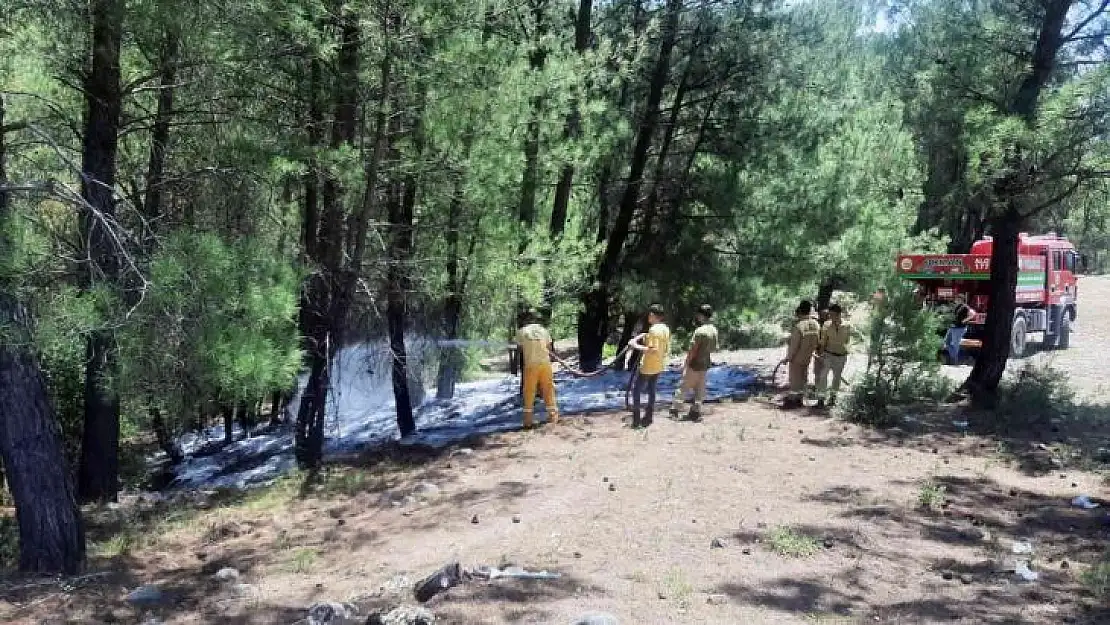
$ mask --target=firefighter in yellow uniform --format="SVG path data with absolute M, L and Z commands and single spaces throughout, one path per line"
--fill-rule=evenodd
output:
M 820 327 L 817 321 L 812 315 L 812 304 L 804 299 L 795 311 L 795 322 L 791 332 L 787 354 L 782 363 L 788 363 L 789 391 L 784 401 L 783 408 L 802 408 L 808 380 L 808 374 L 813 356 L 819 344 Z
M 533 311 L 528 312 L 525 325 L 518 330 L 516 341 L 520 349 L 523 369 L 522 374 L 523 424 L 526 429 L 532 428 L 534 424 L 534 409 L 535 397 L 538 390 L 543 399 L 549 416 L 547 421 L 553 424 L 558 422 L 559 416 L 556 400 L 550 352 L 553 348 L 553 342 L 548 330 L 539 323 L 538 315 Z
M 847 360 L 851 335 L 851 326 L 842 320 L 842 307 L 838 304 L 833 304 L 829 309 L 829 319 L 822 325 L 817 355 L 821 363 L 816 383 L 818 397 L 817 408 L 823 408 L 827 402 L 829 406 L 835 405 L 837 394 L 842 383 L 842 376 Z M 828 376 L 831 372 L 833 378 L 831 391 L 828 386 Z

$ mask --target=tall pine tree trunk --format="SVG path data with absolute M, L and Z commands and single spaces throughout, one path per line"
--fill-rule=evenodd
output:
M 623 315 L 622 328 L 621 335 L 618 343 L 617 350 L 619 352 L 626 347 L 633 337 L 638 321 L 639 315 L 634 311 L 626 311 Z M 616 361 L 613 367 L 614 370 L 621 371 L 625 370 L 627 360 L 625 356 Z
M 34 352 L 27 347 L 30 340 L 29 323 L 23 306 L 16 300 L 10 284 L 0 275 L 0 345 L 0 464 L 15 506 L 20 548 L 19 570 L 31 573 L 77 573 L 83 565 L 85 556 L 85 539 L 82 521 L 64 455 L 60 431 L 49 398 L 45 380 Z M 5 236 L 10 207 L 6 173 L 5 110 L 3 96 L 0 92 L 0 259 L 11 251 L 13 245 Z
M 310 374 L 298 411 L 294 450 L 299 466 L 313 470 L 322 461 L 327 397 L 330 387 L 330 363 L 341 346 L 350 303 L 349 286 L 355 282 L 344 273 L 344 265 L 347 220 L 343 208 L 343 190 L 338 175 L 331 170 L 323 172 L 324 180 L 320 197 L 321 209 L 317 231 L 305 233 L 306 238 L 314 239 L 312 250 L 316 272 L 309 280 L 304 291 L 301 316 L 302 329 L 306 337 Z M 331 129 L 330 147 L 334 150 L 354 146 L 356 134 L 359 81 L 359 57 L 361 34 L 357 15 L 346 6 L 338 6 L 333 15 L 340 33 L 333 86 L 334 117 Z M 314 116 L 319 112 L 314 109 L 310 114 Z
M 122 105 L 120 55 L 124 8 L 123 0 L 92 0 L 91 5 L 91 67 L 84 81 L 87 111 L 85 116 L 81 189 L 82 196 L 89 206 L 82 208 L 80 221 L 82 238 L 88 245 L 89 262 L 82 273 L 82 286 L 88 290 L 102 283 L 114 289 L 118 275 L 118 253 L 110 237 L 108 220 L 116 213 L 114 191 L 120 118 Z M 109 385 L 116 368 L 115 339 L 109 330 L 96 330 L 87 338 L 84 404 L 85 416 L 78 484 L 79 496 L 84 500 L 108 501 L 115 499 L 119 480 L 119 398 Z
M 176 465 L 184 460 L 184 454 L 181 448 L 177 443 L 173 435 L 165 421 L 159 408 L 154 407 L 150 409 L 151 423 L 156 437 L 156 441 L 159 446 L 167 456 L 171 464 Z
M 395 188 L 389 201 L 389 217 L 393 232 L 387 276 L 387 309 L 386 313 L 391 359 L 391 378 L 396 410 L 397 423 L 401 436 L 408 436 L 416 432 L 413 406 L 408 384 L 408 356 L 405 344 L 406 303 L 410 282 L 407 276 L 407 267 L 403 266 L 411 246 L 407 244 L 411 237 L 411 226 L 405 227 L 411 221 L 405 213 L 401 190 Z
M 75 574 L 82 568 L 85 556 L 85 543 L 83 526 L 62 448 L 60 432 L 50 402 L 44 378 L 33 352 L 22 346 L 28 338 L 27 321 L 21 306 L 7 291 L 7 286 L 0 284 L 0 324 L 16 337 L 9 343 L 0 341 L 0 424 L 0 452 L 10 492 L 15 503 L 20 539 L 20 570 L 26 572 Z
M 556 188 L 549 230 L 552 237 L 556 239 L 562 236 L 568 214 L 575 170 L 573 163 L 565 163 L 562 168 Z M 575 52 L 582 56 L 588 49 L 590 43 L 593 0 L 580 0 L 575 19 Z M 572 141 L 578 137 L 580 130 L 580 117 L 579 102 L 575 99 L 571 104 L 571 110 L 565 123 L 563 136 L 565 141 Z
M 462 289 L 459 272 L 460 251 L 459 246 L 460 232 L 462 220 L 463 186 L 463 175 L 460 171 L 455 183 L 448 215 L 448 223 L 445 235 L 448 251 L 446 266 L 447 282 L 447 295 L 444 302 L 443 319 L 443 335 L 446 340 L 451 341 L 458 339 L 461 321 L 462 303 Z M 438 369 L 436 395 L 437 399 L 451 399 L 454 395 L 456 382 L 462 366 L 462 350 L 451 343 L 441 351 Z
M 573 162 L 565 162 L 561 169 L 555 190 L 549 228 L 549 234 L 552 240 L 557 242 L 562 238 L 568 216 L 570 199 L 572 194 L 575 169 Z M 582 56 L 589 47 L 591 32 L 591 17 L 593 0 L 579 0 L 579 5 L 575 18 L 575 51 Z M 581 118 L 580 103 L 575 98 L 571 103 L 571 110 L 564 124 L 563 140 L 568 143 L 577 140 L 580 133 Z M 554 305 L 555 293 L 548 272 L 545 271 L 543 294 L 544 307 L 550 311 Z
M 315 261 L 319 230 L 319 164 L 316 156 L 311 156 L 304 177 L 304 190 L 301 240 L 303 256 L 310 262 Z M 324 114 L 319 100 L 324 89 L 322 71 L 322 61 L 314 56 L 309 62 L 308 93 L 308 118 L 306 122 L 306 133 L 310 149 L 317 149 L 323 145 L 323 136 Z
M 171 124 L 174 108 L 175 85 L 177 78 L 177 63 L 179 44 L 179 37 L 175 31 L 168 29 L 164 36 L 159 65 L 160 78 L 156 112 L 151 134 L 151 144 L 146 177 L 146 191 L 143 206 L 144 217 L 148 220 L 148 228 L 152 231 L 162 212 L 164 176 L 166 157 L 170 136 Z
M 234 443 L 234 435 L 235 407 L 231 404 L 223 404 L 220 409 L 223 424 L 224 434 L 223 441 L 224 445 L 230 445 Z
M 527 242 L 536 217 L 536 200 L 540 179 L 540 166 L 539 162 L 541 118 L 544 101 L 542 92 L 531 99 L 524 143 L 524 151 L 525 163 L 521 181 L 521 192 L 518 208 L 518 217 L 524 230 L 518 250 L 522 254 L 527 246 Z M 547 0 L 529 0 L 534 26 L 533 48 L 529 57 L 529 67 L 534 76 L 543 72 L 547 53 L 546 46 L 542 39 L 546 32 L 546 20 Z
M 991 219 L 994 240 L 991 259 L 991 280 L 983 346 L 965 386 L 971 392 L 973 403 L 986 406 L 995 405 L 997 394 L 1011 350 L 1010 343 L 1016 300 L 1015 289 L 1019 269 L 1017 243 L 1021 227 L 1031 215 L 1023 213 L 1021 208 L 1032 189 L 1027 164 L 1020 156 L 1015 156 L 1004 175 L 994 182 L 992 192 L 996 205 L 1004 210 Z M 1029 69 L 1008 106 L 1008 114 L 1032 125 L 1036 123 L 1039 97 L 1051 79 L 1064 38 L 1062 31 L 1073 0 L 1046 0 Z M 1026 146 L 1013 146 L 1015 155 L 1020 155 Z
M 421 82 L 417 87 L 417 99 L 411 119 L 412 157 L 417 162 L 408 168 L 408 172 L 400 182 L 395 184 L 394 191 L 389 203 L 389 220 L 392 232 L 389 248 L 389 268 L 387 274 L 387 320 L 392 363 L 391 371 L 398 426 L 401 436 L 408 436 L 416 432 L 413 401 L 410 392 L 408 355 L 404 341 L 407 322 L 407 304 L 411 287 L 410 265 L 414 243 L 414 217 L 418 180 L 417 172 L 421 167 L 419 161 L 422 157 L 424 143 L 423 120 L 426 97 L 426 86 Z
M 586 372 L 596 370 L 601 364 L 603 347 L 608 331 L 609 304 L 614 280 L 619 272 L 619 265 L 632 220 L 639 202 L 649 151 L 660 113 L 660 105 L 669 76 L 671 55 L 676 41 L 679 16 L 682 9 L 682 0 L 667 0 L 659 52 L 652 71 L 644 114 L 639 126 L 631 160 L 629 174 L 612 229 L 609 233 L 604 252 L 591 289 L 586 293 L 578 320 L 578 337 L 581 365 Z
M 283 414 L 286 406 L 286 395 L 284 391 L 274 391 L 271 395 L 271 406 L 269 418 L 269 426 L 274 427 L 280 425 L 284 420 Z
M 993 406 L 997 387 L 1003 376 L 1010 353 L 1013 318 L 1016 305 L 1016 288 L 1019 269 L 1018 256 L 1018 236 L 1021 225 L 1020 218 L 1012 208 L 1002 214 L 992 224 L 993 247 L 992 252 L 991 278 L 988 291 L 987 325 L 984 329 L 983 346 L 968 379 L 967 386 L 976 404 L 987 407 Z

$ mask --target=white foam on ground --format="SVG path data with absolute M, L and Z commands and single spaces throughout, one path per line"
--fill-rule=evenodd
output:
M 341 349 L 333 366 L 333 392 L 329 395 L 325 455 L 355 452 L 398 439 L 388 357 L 380 342 Z M 178 488 L 244 487 L 269 481 L 294 468 L 292 427 L 244 438 L 211 454 L 195 455 L 198 450 L 223 439 L 223 427 L 217 426 L 200 435 L 187 435 L 180 440 L 187 457 L 176 469 L 176 477 L 171 486 Z M 441 448 L 472 435 L 509 431 L 521 428 L 521 407 L 518 375 L 457 384 L 454 399 L 438 400 L 429 393 L 416 410 L 417 433 L 404 441 Z M 577 378 L 565 373 L 556 374 L 557 400 L 562 415 L 568 416 L 623 409 L 629 373 L 608 371 L 592 378 Z M 731 366 L 716 366 L 707 373 L 708 399 L 713 400 L 745 392 L 757 377 L 752 371 Z M 666 411 L 680 378 L 680 372 L 671 369 L 660 376 L 657 393 L 657 413 Z M 413 344 L 413 369 L 422 369 L 433 350 Z M 546 416 L 546 408 L 537 400 L 537 419 Z M 290 414 L 295 416 L 299 397 L 290 402 Z M 236 425 L 236 439 L 243 435 Z

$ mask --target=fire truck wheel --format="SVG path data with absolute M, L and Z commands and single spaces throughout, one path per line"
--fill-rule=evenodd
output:
M 1019 317 L 1014 320 L 1012 331 L 1011 344 L 1011 357 L 1016 358 L 1021 358 L 1025 356 L 1027 351 L 1027 344 L 1026 321 L 1023 317 Z

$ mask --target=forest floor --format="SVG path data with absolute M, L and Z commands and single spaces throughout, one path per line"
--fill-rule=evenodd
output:
M 514 565 L 562 573 L 560 579 L 471 581 L 437 596 L 425 605 L 447 624 L 570 623 L 583 612 L 606 611 L 627 624 L 710 623 L 1108 623 L 1110 614 L 1080 578 L 1104 554 L 1110 535 L 1106 448 L 1110 447 L 1110 397 L 1103 387 L 1110 324 L 1110 278 L 1088 278 L 1081 283 L 1082 310 L 1072 350 L 1032 357 L 1067 371 L 1082 400 L 1044 432 L 981 436 L 952 426 L 966 410 L 956 406 L 917 418 L 913 427 L 879 430 L 850 425 L 833 414 L 810 409 L 787 413 L 762 400 L 711 405 L 701 424 L 660 419 L 646 431 L 628 430 L 623 412 L 568 418 L 559 426 L 485 437 L 432 455 L 385 453 L 338 464 L 311 480 L 302 475 L 245 493 L 219 493 L 170 504 L 131 500 L 88 513 L 92 558 L 88 575 L 68 580 L 0 579 L 0 621 L 19 623 L 138 623 L 153 615 L 165 624 L 291 624 L 306 617 L 306 607 L 317 601 L 352 601 L 365 611 L 411 601 L 411 583 L 455 559 L 465 567 Z M 143 584 L 156 584 L 162 594 L 145 614 L 125 602 L 125 594 Z M 726 360 L 770 367 L 782 350 L 729 353 Z M 1040 579 L 1025 582 L 1013 572 L 1016 559 L 1028 559 Z M 1090 511 L 1070 505 L 1082 493 L 1103 505 Z M 213 574 L 234 566 L 241 578 L 218 582 Z

